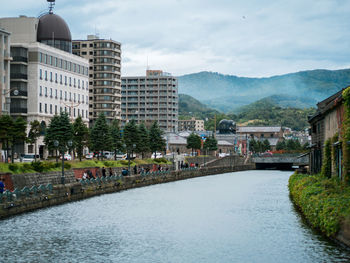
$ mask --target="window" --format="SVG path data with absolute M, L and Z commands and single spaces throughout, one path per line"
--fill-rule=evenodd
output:
M 61 89 L 60 92 L 60 97 L 61 101 L 63 98 L 62 93 L 63 93 Z
M 67 76 L 65 76 L 65 85 L 67 85 Z
M 50 98 L 54 97 L 53 96 L 53 91 L 51 87 L 50 89 Z
M 57 57 L 55 57 L 54 60 L 54 66 L 57 67 Z
M 55 97 L 57 100 L 58 96 L 58 92 L 56 88 L 55 90 Z
M 84 110 L 82 110 L 82 118 L 84 118 Z
M 88 104 L 88 96 L 86 96 L 86 104 Z
M 74 102 L 76 102 L 76 94 L 74 92 L 73 96 L 74 98 Z
M 39 56 L 39 62 L 43 62 L 43 55 L 40 51 Z
M 39 72 L 39 77 L 42 81 L 42 69 L 40 69 Z
M 42 110 L 42 103 L 39 103 L 39 111 L 41 114 Z
M 71 108 L 69 108 L 69 116 L 71 116 Z
M 82 81 L 82 88 L 84 91 L 84 81 Z
M 62 84 L 62 75 L 60 73 L 60 84 Z
M 73 112 L 73 116 L 76 117 L 76 109 L 74 107 Z
M 52 56 L 49 56 L 49 64 L 52 65 Z
M 82 103 L 84 103 L 84 95 L 82 95 Z
M 51 71 L 50 73 L 50 80 L 52 83 L 53 79 L 53 75 Z
M 80 80 L 78 80 L 78 87 L 80 90 Z
M 264 134 L 260 134 L 262 135 L 259 137 L 264 138 Z
M 47 71 L 45 69 L 45 80 L 47 81 L 48 80 L 47 75 Z
M 44 54 L 44 63 L 47 64 L 47 56 L 48 55 Z
M 42 86 L 40 86 L 39 95 L 42 96 Z
M 80 94 L 78 94 L 78 102 L 80 102 Z
M 67 92 L 65 90 L 65 100 L 67 100 Z
M 52 111 L 52 104 L 50 104 L 50 114 L 54 113 Z
M 72 99 L 72 95 L 70 91 L 69 93 L 69 99 L 71 102 Z
M 55 105 L 55 114 L 57 114 L 57 105 Z
M 74 87 L 76 87 L 76 79 L 74 77 Z
M 48 95 L 47 87 L 45 87 L 45 97 L 49 96 Z
M 62 107 L 60 107 L 60 114 L 62 111 Z
M 59 74 L 55 73 L 55 82 L 58 83 L 58 75 Z
M 47 113 L 47 104 L 45 102 L 45 113 Z
M 87 47 L 87 44 L 82 44 L 82 47 L 85 48 Z
M 72 80 L 70 76 L 69 79 L 69 86 L 72 86 Z

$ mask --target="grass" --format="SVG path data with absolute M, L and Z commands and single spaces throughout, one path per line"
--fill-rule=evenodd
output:
M 312 226 L 319 229 L 328 236 L 334 236 L 339 230 L 342 222 L 350 222 L 350 187 L 345 185 L 336 178 L 327 178 L 320 175 L 313 175 L 313 176 L 295 173 L 290 177 L 288 186 L 290 191 L 291 197 L 293 201 L 300 209 Z
M 13 163 L 15 164 L 0 163 L 0 173 L 22 174 L 25 173 L 46 172 L 57 171 L 61 171 L 61 160 L 56 164 L 54 160 L 50 161 L 44 161 L 40 163 L 39 168 L 35 170 L 31 163 Z M 128 160 L 120 160 L 116 161 L 112 160 L 83 160 L 81 163 L 78 159 L 73 161 L 65 161 L 65 170 L 69 170 L 73 168 L 78 168 L 101 167 L 124 167 L 128 166 Z M 171 162 L 164 160 L 155 160 L 150 158 L 148 159 L 142 159 L 144 160 L 139 159 L 131 160 L 130 165 L 132 166 L 136 165 L 149 164 L 171 164 Z

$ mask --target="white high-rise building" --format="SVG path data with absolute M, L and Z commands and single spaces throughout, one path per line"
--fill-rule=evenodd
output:
M 10 93 L 9 95 L 10 89 L 10 63 L 11 59 L 10 52 L 10 33 L 0 28 L 0 115 L 6 113 L 4 114 L 9 113 L 9 109 Z

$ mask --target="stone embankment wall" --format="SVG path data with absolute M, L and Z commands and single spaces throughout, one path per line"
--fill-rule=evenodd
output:
M 232 156 L 229 156 L 217 159 L 207 163 L 206 166 L 208 167 L 225 166 L 232 166 L 243 165 L 244 163 L 244 158 L 240 156 L 236 155 Z M 249 160 L 249 163 L 247 164 L 252 164 Z
M 147 175 L 145 176 L 137 175 L 122 177 L 106 180 L 101 180 L 91 183 L 72 182 L 64 185 L 53 185 L 52 190 L 44 189 L 34 193 L 30 192 L 16 196 L 2 196 L 0 207 L 0 218 L 5 218 L 14 215 L 38 209 L 61 204 L 72 201 L 75 201 L 102 194 L 116 192 L 129 189 L 156 184 L 169 182 L 191 178 L 217 174 L 235 171 L 242 171 L 255 169 L 255 165 L 249 164 L 251 165 L 239 165 L 232 167 L 215 167 L 199 169 L 195 169 L 184 171 L 170 171 L 166 173 L 154 174 Z

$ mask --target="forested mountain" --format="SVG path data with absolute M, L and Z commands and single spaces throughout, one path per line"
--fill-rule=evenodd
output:
M 341 70 L 320 70 L 304 71 L 266 78 L 254 78 L 240 77 L 210 72 L 201 72 L 178 77 L 179 85 L 179 93 L 190 95 L 210 107 L 225 112 L 230 112 L 235 111 L 240 107 L 251 103 L 263 98 L 271 96 L 271 99 L 277 101 L 280 106 L 289 107 L 295 105 L 295 107 L 315 107 L 316 102 L 324 99 L 346 86 L 350 85 L 350 69 L 345 69 Z

